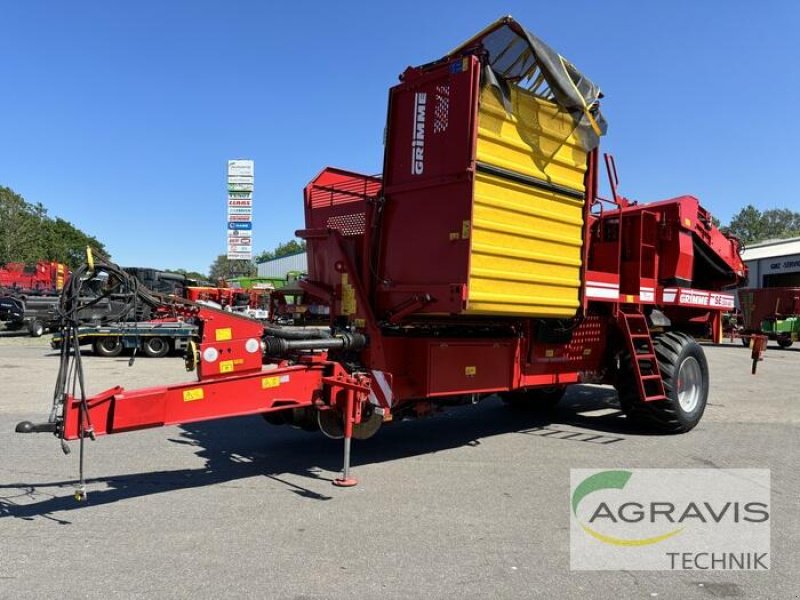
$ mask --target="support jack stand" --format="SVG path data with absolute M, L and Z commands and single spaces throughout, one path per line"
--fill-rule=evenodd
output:
M 351 444 L 353 431 L 354 411 L 354 390 L 348 389 L 346 396 L 346 406 L 344 428 L 344 465 L 341 477 L 333 480 L 332 484 L 338 487 L 352 487 L 357 485 L 358 481 L 354 478 L 350 477 L 350 464 Z

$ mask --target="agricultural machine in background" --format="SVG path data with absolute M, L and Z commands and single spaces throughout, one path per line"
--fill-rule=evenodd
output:
M 199 328 L 199 344 L 185 355 L 188 368 L 197 370 L 197 381 L 130 391 L 117 387 L 90 397 L 66 378 L 71 354 L 65 351 L 51 419 L 46 424 L 19 423 L 18 432 L 51 431 L 64 440 L 247 414 L 264 414 L 270 422 L 319 427 L 327 436 L 344 439 L 344 470 L 336 485 L 355 485 L 349 471 L 351 438 L 366 439 L 397 418 L 428 415 L 443 406 L 476 402 L 495 393 L 514 405 L 553 406 L 569 385 L 584 382 L 614 384 L 627 417 L 662 433 L 689 432 L 701 419 L 709 392 L 709 372 L 703 351 L 690 334 L 710 325 L 718 341 L 722 312 L 733 308 L 733 295 L 722 291 L 739 285 L 746 277 L 737 241 L 722 234 L 695 197 L 685 196 L 644 204 L 619 196 L 613 159 L 606 159 L 613 197 L 598 196 L 599 139 L 606 129 L 599 105 L 600 90 L 571 64 L 509 17 L 498 21 L 439 60 L 406 70 L 390 92 L 383 175 L 370 176 L 333 168 L 324 169 L 305 189 L 305 228 L 296 234 L 307 242 L 309 276 L 298 283 L 307 302 L 323 307 L 327 328 L 265 326 L 232 313 L 174 299 L 170 307 Z M 64 306 L 74 306 L 80 289 L 65 289 Z M 114 265 L 98 264 L 95 271 L 115 270 Z M 67 318 L 64 325 L 67 340 L 72 326 Z
M 742 288 L 738 292 L 742 315 L 742 322 L 737 332 L 744 346 L 748 346 L 753 335 L 764 335 L 769 339 L 776 341 L 781 348 L 787 348 L 800 339 L 800 287 L 783 287 L 781 288 Z
M 33 337 L 40 337 L 47 329 L 58 326 L 57 315 L 55 309 L 58 303 L 58 297 L 69 277 L 69 268 L 64 264 L 53 261 L 40 261 L 34 264 L 18 263 L 8 263 L 0 266 L 0 321 L 6 323 L 6 329 L 14 331 L 26 328 Z

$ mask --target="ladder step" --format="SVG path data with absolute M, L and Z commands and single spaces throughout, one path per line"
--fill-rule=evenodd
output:
M 640 312 L 626 312 L 622 309 L 619 318 L 625 334 L 628 348 L 632 355 L 632 364 L 637 379 L 639 396 L 643 402 L 667 400 L 662 378 L 658 370 L 658 361 L 646 317 Z
M 668 398 L 664 395 L 655 395 L 653 396 L 645 396 L 644 398 L 644 402 L 647 402 L 659 400 L 667 400 Z

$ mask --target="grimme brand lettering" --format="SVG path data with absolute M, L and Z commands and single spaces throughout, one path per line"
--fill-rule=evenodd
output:
M 427 100 L 427 93 L 418 91 L 415 95 L 414 108 L 414 124 L 412 136 L 412 154 L 411 173 L 414 175 L 422 175 L 424 168 L 425 123 Z

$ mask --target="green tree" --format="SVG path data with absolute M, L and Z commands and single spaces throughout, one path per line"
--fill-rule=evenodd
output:
M 25 262 L 30 263 L 42 260 L 54 260 L 65 263 L 74 268 L 85 261 L 85 248 L 90 245 L 96 254 L 107 257 L 105 246 L 92 236 L 86 234 L 67 221 L 60 218 L 53 219 L 47 215 L 47 210 L 41 203 L 31 204 L 10 188 L 0 186 L 0 262 Z
M 46 259 L 53 260 L 65 263 L 74 268 L 86 261 L 86 246 L 91 247 L 95 255 L 106 257 L 108 256 L 105 246 L 94 237 L 86 234 L 67 221 L 60 218 L 43 222 L 43 229 L 47 238 Z
M 0 263 L 13 262 L 32 262 L 41 258 L 42 242 L 42 233 L 39 229 L 37 219 L 30 205 L 26 203 L 23 197 L 7 187 L 0 187 Z
M 306 250 L 306 242 L 303 240 L 299 240 L 294 239 L 287 242 L 278 244 L 276 248 L 270 251 L 265 250 L 254 257 L 254 263 L 260 263 L 284 256 L 295 254 Z
M 209 278 L 213 281 L 224 279 L 235 276 L 247 276 L 251 277 L 257 275 L 257 268 L 253 261 L 241 260 L 229 260 L 225 254 L 222 254 L 217 257 L 211 265 L 209 269 Z
M 769 209 L 762 212 L 751 205 L 747 205 L 734 216 L 726 230 L 746 243 L 750 243 L 772 239 L 791 237 L 800 235 L 800 213 L 785 209 Z

